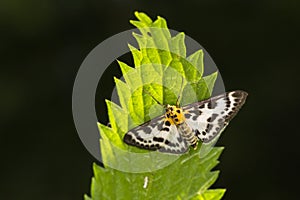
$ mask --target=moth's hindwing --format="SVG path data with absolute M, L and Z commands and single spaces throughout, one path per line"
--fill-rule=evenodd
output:
M 185 112 L 186 123 L 193 129 L 196 135 L 199 139 L 205 143 L 207 143 L 211 141 L 225 129 L 229 122 L 237 113 L 241 107 L 245 102 L 247 95 L 247 93 L 243 91 L 238 90 L 230 92 L 199 102 L 187 105 L 182 108 Z
M 157 150 L 161 152 L 165 152 L 170 153 L 179 154 L 183 153 L 187 151 L 189 147 L 186 142 L 182 137 L 175 125 L 165 126 L 165 116 L 160 116 L 133 129 L 126 133 L 123 139 L 125 143 L 145 149 L 152 150 Z

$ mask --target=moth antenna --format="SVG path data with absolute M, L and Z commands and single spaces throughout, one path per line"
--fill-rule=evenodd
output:
M 176 104 L 177 107 L 180 107 L 180 104 L 183 90 L 183 86 L 184 80 L 183 75 L 182 77 L 181 86 L 179 96 L 177 97 Z

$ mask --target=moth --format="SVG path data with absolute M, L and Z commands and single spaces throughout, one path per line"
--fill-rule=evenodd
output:
M 194 103 L 181 107 L 177 105 L 165 105 L 165 114 L 157 117 L 127 132 L 122 140 L 129 145 L 132 145 L 140 148 L 145 149 L 174 154 L 182 154 L 188 151 L 190 147 L 196 148 L 199 141 L 205 143 L 209 143 L 224 130 L 230 121 L 237 113 L 245 102 L 248 94 L 245 92 L 240 90 L 236 90 L 213 97 L 206 100 Z

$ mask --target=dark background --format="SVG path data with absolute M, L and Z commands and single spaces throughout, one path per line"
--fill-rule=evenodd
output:
M 77 135 L 72 119 L 71 100 L 72 88 L 76 73 L 85 57 L 97 44 L 116 33 L 132 28 L 128 21 L 134 18 L 133 12 L 137 10 L 146 12 L 153 18 L 160 15 L 167 19 L 170 28 L 184 32 L 199 42 L 210 54 L 219 68 L 227 90 L 242 89 L 250 94 L 245 106 L 228 128 L 218 144 L 226 147 L 220 159 L 221 163 L 216 168 L 222 171 L 214 187 L 224 187 L 228 189 L 224 199 L 236 200 L 245 199 L 298 199 L 299 171 L 299 132 L 296 128 L 299 108 L 299 93 L 297 87 L 299 83 L 299 43 L 300 1 L 295 0 L 285 1 L 270 0 L 250 1 L 229 0 L 225 1 L 208 0 L 180 1 L 106 0 L 108 1 L 90 0 L 1 0 L 0 5 L 0 59 L 1 69 L 0 78 L 1 98 L 0 109 L 1 125 L 0 144 L 1 150 L 0 191 L 1 199 L 54 199 L 58 200 L 73 199 L 82 199 L 83 193 L 89 193 L 93 158 L 85 149 Z M 110 87 L 100 98 L 109 98 Z M 104 102 L 96 102 L 100 109 L 104 109 Z M 107 74 L 118 75 L 116 68 Z M 108 77 L 107 82 L 113 83 L 112 78 Z

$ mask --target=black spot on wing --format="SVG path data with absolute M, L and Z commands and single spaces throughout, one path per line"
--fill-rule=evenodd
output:
M 159 123 L 157 127 L 158 127 L 158 130 L 161 130 L 163 127 L 164 122 L 163 121 Z
M 231 107 L 231 102 L 228 100 L 226 103 L 226 107 L 228 108 Z
M 150 127 L 145 126 L 145 127 L 142 128 L 143 132 L 147 133 L 145 134 L 150 134 L 152 130 Z
M 198 116 L 196 115 L 194 116 L 193 117 L 192 119 L 194 120 L 197 120 Z
M 128 144 L 131 144 L 132 143 L 132 139 L 133 139 L 131 135 L 127 134 L 125 134 L 124 138 L 123 136 L 123 141 Z
M 198 136 L 201 134 L 197 128 L 195 132 L 197 137 Z
M 156 127 L 158 123 L 156 122 L 152 122 L 154 123 L 149 123 L 149 125 L 153 128 L 155 128 Z
M 171 125 L 170 121 L 166 120 L 165 123 L 166 126 L 170 126 Z
M 164 138 L 158 137 L 153 137 L 153 141 L 159 142 L 163 142 L 164 140 Z
M 244 96 L 245 92 L 241 91 L 233 91 L 235 92 L 231 92 L 231 95 L 234 97 L 238 98 L 242 98 Z
M 221 119 L 218 119 L 218 123 L 224 123 L 225 120 L 223 118 L 219 118 Z
M 180 145 L 177 143 L 169 142 L 168 140 L 168 145 L 165 141 L 165 145 L 166 144 L 170 147 L 178 147 Z
M 206 127 L 206 128 L 205 132 L 208 133 L 212 130 L 213 126 L 213 125 L 208 123 Z
M 168 133 L 169 129 L 170 128 L 166 127 L 160 130 L 163 131 L 167 131 Z
M 188 112 L 191 113 L 195 115 L 201 115 L 202 113 L 202 111 L 195 109 Z
M 237 103 L 239 103 L 241 100 L 237 98 L 236 98 L 233 100 Z
M 217 105 L 218 104 L 214 101 L 212 100 L 208 102 L 207 107 L 209 109 L 215 109 Z
M 216 113 L 212 114 L 212 116 L 207 119 L 207 122 L 213 122 L 218 116 L 218 114 L 214 114 Z
M 201 104 L 201 106 L 200 104 L 198 108 L 201 109 L 205 108 L 205 104 Z
M 177 137 L 178 142 L 181 143 L 183 141 L 182 137 Z
M 185 116 L 185 118 L 189 119 L 192 115 L 188 113 L 186 113 Z

